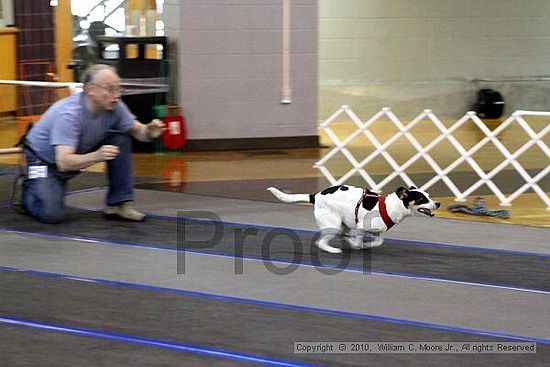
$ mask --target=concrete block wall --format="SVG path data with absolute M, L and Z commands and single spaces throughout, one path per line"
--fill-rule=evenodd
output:
M 387 105 L 403 116 L 414 116 L 426 108 L 432 108 L 438 116 L 459 117 L 475 103 L 476 90 L 481 87 L 490 87 L 506 91 L 507 112 L 517 109 L 550 109 L 550 83 L 535 83 L 538 87 L 534 89 L 528 88 L 534 83 L 471 83 L 472 79 L 481 78 L 499 79 L 550 75 L 550 1 L 492 0 L 319 0 L 319 53 L 320 119 L 326 118 L 342 104 L 349 104 L 366 118 L 368 114 Z
M 281 104 L 283 68 L 282 62 L 283 32 L 283 9 L 281 0 L 166 0 L 164 6 L 166 35 L 177 44 L 178 82 L 179 101 L 186 111 L 189 138 L 193 140 L 269 138 L 292 138 L 308 137 L 310 142 L 317 139 L 317 74 L 318 68 L 317 45 L 318 40 L 317 23 L 317 0 L 291 0 L 291 48 L 290 83 L 292 91 L 292 104 Z

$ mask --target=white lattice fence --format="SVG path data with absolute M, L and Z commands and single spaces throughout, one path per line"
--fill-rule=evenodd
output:
M 542 139 L 550 132 L 550 122 L 537 133 L 523 117 L 528 116 L 550 117 L 550 112 L 516 111 L 492 131 L 474 112 L 469 112 L 449 127 L 445 126 L 431 110 L 425 110 L 406 125 L 388 108 L 384 108 L 364 122 L 347 106 L 343 106 L 319 126 L 336 145 L 320 160 L 315 165 L 333 185 L 342 184 L 358 173 L 372 190 L 378 191 L 398 176 L 408 185 L 417 186 L 407 173 L 407 169 L 420 159 L 424 159 L 433 170 L 434 176 L 421 186 L 421 190 L 426 190 L 441 180 L 450 190 L 457 201 L 462 201 L 480 187 L 486 185 L 500 200 L 501 205 L 509 206 L 513 200 L 529 189 L 533 190 L 550 210 L 550 198 L 538 184 L 550 171 L 550 149 Z M 526 183 L 507 197 L 492 179 L 509 165 L 513 166 Z M 486 173 L 472 156 L 491 141 L 505 159 Z M 517 159 L 535 145 L 546 155 L 546 162 L 542 162 L 544 168 L 532 178 Z M 497 137 L 516 122 L 529 138 L 526 143 L 512 153 Z M 462 192 L 448 175 L 465 161 L 480 179 Z M 460 153 L 454 162 L 442 168 L 430 154 L 433 148 L 446 139 Z M 485 136 L 467 150 L 453 134 L 466 123 L 474 123 Z M 387 149 L 402 137 L 406 138 L 417 152 L 400 166 Z M 364 168 L 380 155 L 391 165 L 393 172 L 377 183 Z M 421 121 L 430 121 L 438 133 L 437 137 L 424 147 L 410 131 Z M 371 142 L 375 149 L 359 162 L 347 147 L 351 142 L 362 134 Z M 380 119 L 389 119 L 399 131 L 382 144 L 371 130 L 372 125 Z M 340 177 L 336 179 L 325 164 L 339 152 L 352 164 L 352 169 Z M 347 115 L 358 129 L 342 141 L 329 126 L 343 115 Z

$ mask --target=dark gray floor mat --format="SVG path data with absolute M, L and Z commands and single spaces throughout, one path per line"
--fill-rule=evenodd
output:
M 108 184 L 104 173 L 88 172 L 84 172 L 69 181 L 68 187 L 68 191 L 74 191 L 104 187 Z M 17 172 L 16 168 L 13 168 L 12 170 L 3 175 L 0 175 L 0 204 L 11 200 L 13 181 Z M 135 184 L 143 184 L 153 182 L 157 182 L 159 178 L 147 177 L 134 177 Z
M 179 366 L 202 367 L 206 366 L 219 367 L 258 366 L 257 364 L 212 357 L 136 344 L 112 341 L 72 335 L 50 331 L 39 330 L 32 328 L 4 325 L 0 324 L 0 332 L 2 336 L 2 349 L 0 353 L 0 360 L 3 366 L 56 367 L 123 366 Z
M 511 340 L 394 323 L 371 319 L 318 313 L 298 309 L 269 307 L 264 305 L 201 297 L 181 293 L 163 292 L 40 276 L 18 272 L 1 271 L 0 276 L 0 315 L 69 327 L 92 329 L 150 339 L 157 339 L 249 354 L 270 358 L 326 366 L 470 366 L 519 365 L 544 366 L 550 351 L 548 345 L 538 344 L 536 354 L 470 354 L 466 355 L 402 354 L 294 354 L 293 343 L 297 341 L 372 341 L 376 342 L 417 341 L 460 341 L 468 342 L 479 341 L 494 342 Z M 28 343 L 25 334 L 9 328 L 11 343 L 24 345 Z M 75 356 L 70 340 L 65 353 Z M 31 336 L 31 340 L 41 339 L 41 336 Z M 101 349 L 96 351 L 99 358 L 103 354 Z M 109 350 L 111 345 L 102 345 Z M 63 349 L 54 352 L 63 353 Z
M 267 187 L 274 186 L 284 191 L 299 193 L 316 193 L 331 185 L 324 177 L 314 178 L 270 179 L 256 179 L 198 182 L 183 183 L 175 187 L 165 183 L 148 182 L 136 184 L 136 188 L 149 190 L 179 192 L 231 198 L 273 202 L 278 202 L 275 198 L 265 193 Z M 505 194 L 509 194 L 518 189 L 523 181 L 517 172 L 508 170 L 498 175 L 497 185 Z M 464 190 L 479 180 L 479 176 L 472 172 L 461 172 L 448 175 L 460 190 Z M 452 193 L 446 185 L 440 181 L 427 190 L 433 197 L 452 196 Z M 411 179 L 419 186 L 431 179 L 432 174 L 410 174 Z M 388 193 L 400 186 L 408 186 L 398 176 L 385 187 L 384 191 Z M 345 183 L 359 187 L 367 187 L 362 177 L 353 176 Z M 550 175 L 537 182 L 544 191 L 550 191 Z M 486 195 L 493 193 L 487 186 L 483 185 L 471 195 Z M 387 177 L 384 175 L 373 175 L 373 180 L 378 183 Z M 528 170 L 529 174 L 533 177 L 541 170 Z
M 550 257 L 462 247 L 407 244 L 404 240 L 396 243 L 390 240 L 381 247 L 366 251 L 344 251 L 343 255 L 326 254 L 313 245 L 315 237 L 311 232 L 267 229 L 242 226 L 229 226 L 219 227 L 220 239 L 214 239 L 215 229 L 214 225 L 193 220 L 177 221 L 173 219 L 152 217 L 143 223 L 133 223 L 103 220 L 100 213 L 73 209 L 67 210 L 67 219 L 63 224 L 53 225 L 40 224 L 28 217 L 16 214 L 8 208 L 0 209 L 0 228 L 69 236 L 77 236 L 108 241 L 176 249 L 180 243 L 179 249 L 234 256 L 240 256 L 297 263 L 318 265 L 327 268 L 344 268 L 367 272 L 371 271 L 402 274 L 546 291 L 550 291 Z

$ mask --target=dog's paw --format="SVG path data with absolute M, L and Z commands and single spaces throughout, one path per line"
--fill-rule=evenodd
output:
M 362 248 L 363 237 L 354 236 L 350 237 L 344 237 L 343 239 L 349 246 L 352 250 L 361 250 Z
M 326 244 L 322 243 L 318 243 L 317 246 L 322 250 L 329 253 L 336 254 L 342 253 L 342 249 L 330 246 Z
M 382 245 L 383 244 L 383 240 L 371 240 L 369 241 L 365 241 L 362 246 L 363 249 L 369 249 L 378 247 Z

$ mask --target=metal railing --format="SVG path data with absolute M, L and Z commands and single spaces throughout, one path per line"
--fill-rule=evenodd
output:
M 127 78 L 121 80 L 120 85 L 122 88 L 122 95 L 128 95 L 150 93 L 167 93 L 169 88 L 166 78 Z M 83 91 L 83 83 L 77 82 L 56 82 L 36 81 L 14 80 L 0 80 L 0 85 L 11 85 L 20 87 L 32 87 L 55 88 L 59 89 L 64 88 L 68 88 L 70 93 L 72 94 Z M 21 148 L 0 148 L 0 154 L 8 154 L 21 152 Z
M 409 186 L 417 186 L 407 173 L 407 169 L 420 159 L 424 159 L 435 174 L 419 188 L 425 191 L 441 180 L 447 186 L 454 196 L 456 201 L 462 201 L 485 184 L 498 198 L 502 206 L 508 206 L 523 193 L 530 188 L 535 192 L 550 210 L 550 197 L 537 183 L 550 172 L 550 149 L 543 139 L 550 131 L 550 122 L 537 133 L 523 117 L 528 116 L 550 117 L 550 112 L 526 111 L 517 110 L 492 131 L 472 110 L 449 127 L 445 126 L 431 110 L 425 110 L 407 124 L 402 123 L 396 115 L 388 108 L 383 108 L 363 123 L 349 106 L 344 105 L 319 126 L 336 145 L 314 165 L 327 179 L 333 185 L 342 184 L 358 173 L 372 190 L 378 191 L 398 176 Z M 508 165 L 512 166 L 519 174 L 525 183 L 507 197 L 492 179 Z M 536 144 L 548 159 L 542 170 L 532 177 L 517 159 Z M 490 142 L 498 149 L 505 159 L 488 172 L 484 171 L 472 156 Z M 512 153 L 497 137 L 514 122 L 523 129 L 529 138 L 521 147 Z M 479 179 L 473 184 L 461 191 L 448 175 L 465 161 L 477 175 Z M 449 141 L 460 155 L 446 167 L 441 167 L 430 154 L 433 148 L 445 140 Z M 453 134 L 461 127 L 470 122 L 474 123 L 485 136 L 467 150 Z M 388 150 L 390 146 L 402 137 L 406 138 L 417 152 L 402 164 L 398 164 Z M 438 136 L 425 146 L 421 145 L 411 131 L 418 123 L 426 120 L 431 121 Z M 378 183 L 367 173 L 366 166 L 379 156 L 383 157 L 391 167 L 393 171 Z M 374 123 L 381 119 L 389 119 L 399 131 L 382 144 L 370 129 Z M 359 162 L 347 147 L 351 142 L 363 133 L 375 149 Z M 353 169 L 336 179 L 325 164 L 339 152 L 351 163 Z M 329 126 L 343 115 L 347 115 L 358 128 L 349 136 L 342 141 Z

